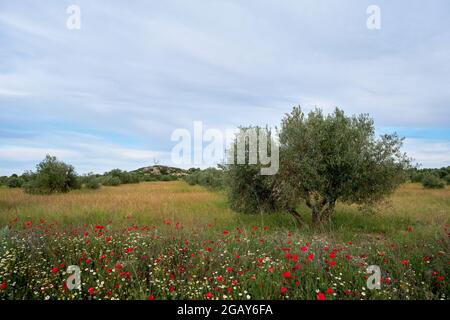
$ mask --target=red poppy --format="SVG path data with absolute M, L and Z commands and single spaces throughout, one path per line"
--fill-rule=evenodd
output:
M 115 265 L 115 269 L 118 270 L 120 270 L 122 267 L 122 265 L 118 263 Z
M 335 291 L 331 288 L 328 288 L 326 292 L 328 294 L 332 295 L 334 292 Z
M 88 291 L 90 295 L 94 295 L 95 291 L 95 289 L 91 287 L 91 288 L 88 289 Z
M 329 266 L 332 267 L 337 263 L 333 260 L 332 259 L 329 263 Z
M 402 265 L 408 265 L 409 264 L 409 260 L 403 260 L 401 261 Z
M 280 289 L 280 293 L 283 294 L 285 294 L 287 292 L 287 288 L 285 287 L 281 287 Z
M 0 289 L 3 290 L 5 290 L 7 287 L 6 283 L 4 280 L 0 285 Z
M 56 267 L 53 267 L 51 270 L 51 273 L 56 273 L 60 270 Z
M 106 243 L 107 242 L 110 242 L 111 241 L 111 237 L 109 236 L 105 238 Z
M 155 300 L 155 296 L 154 295 L 150 295 L 148 298 L 148 300 Z
M 308 260 L 311 261 L 312 261 L 312 260 L 314 256 L 311 252 L 307 257 Z
M 224 235 L 228 235 L 229 233 L 229 231 L 228 230 L 224 230 L 223 233 Z
M 288 271 L 284 271 L 286 272 L 283 272 L 282 276 L 287 279 L 293 278 L 292 277 L 292 276 L 290 272 Z
M 444 279 L 444 277 L 442 276 L 437 276 L 437 280 L 439 281 L 443 281 Z
M 134 250 L 135 249 L 130 247 L 126 249 L 125 252 L 126 253 L 130 253 L 134 251 Z
M 174 286 L 170 286 L 169 288 L 169 292 L 171 292 L 175 291 L 175 287 Z
M 319 300 L 326 300 L 325 296 L 322 292 L 318 292 L 316 296 L 316 299 Z
M 301 249 L 302 252 L 305 252 L 309 249 L 305 246 L 302 246 Z
M 222 282 L 223 280 L 223 276 L 219 276 L 215 279 L 219 282 Z
M 336 252 L 332 251 L 329 256 L 330 259 L 334 259 L 335 257 L 335 253 Z
M 228 267 L 227 270 L 227 272 L 232 272 L 233 270 L 233 268 L 232 267 Z
M 207 299 L 211 299 L 213 296 L 211 292 L 209 292 L 205 294 L 205 298 Z

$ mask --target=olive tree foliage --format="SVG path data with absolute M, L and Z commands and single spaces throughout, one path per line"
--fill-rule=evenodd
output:
M 311 210 L 312 221 L 315 225 L 329 221 L 335 210 L 337 201 L 349 203 L 366 204 L 375 203 L 391 193 L 405 180 L 410 161 L 401 151 L 402 141 L 396 134 L 386 135 L 376 138 L 373 120 L 366 115 L 347 117 L 341 109 L 337 109 L 331 114 L 325 116 L 319 108 L 305 115 L 299 107 L 295 107 L 282 121 L 278 134 L 280 153 L 280 171 L 274 176 L 261 176 L 260 171 L 261 164 L 228 164 L 227 171 L 230 204 L 235 210 L 248 213 L 281 211 L 291 213 L 299 225 L 303 224 L 302 216 L 295 210 L 303 200 Z M 246 147 L 246 157 L 251 151 Z M 269 143 L 276 143 L 271 138 Z
M 80 187 L 79 181 L 73 166 L 64 163 L 60 161 L 55 157 L 47 155 L 45 159 L 36 166 L 36 172 L 27 172 L 27 181 L 24 187 L 25 193 L 36 194 L 67 193 L 72 189 L 76 189 Z
M 258 157 L 258 153 L 254 151 L 259 149 L 261 142 L 259 138 L 262 132 L 266 134 L 269 153 L 270 149 L 271 143 L 275 143 L 272 138 L 272 134 L 270 130 L 266 128 L 256 127 L 241 127 L 236 135 L 233 143 L 228 151 L 229 156 L 228 163 L 223 166 L 225 174 L 224 183 L 226 187 L 229 201 L 231 208 L 238 212 L 249 213 L 269 212 L 278 210 L 278 204 L 273 192 L 275 179 L 274 176 L 261 175 L 261 170 L 262 166 L 260 162 L 251 164 L 250 158 Z M 242 146 L 241 150 L 241 161 L 239 161 L 239 145 Z M 250 147 L 250 140 L 253 140 L 253 148 Z
M 375 203 L 394 191 L 406 179 L 406 170 L 410 167 L 410 162 L 406 155 L 401 150 L 403 139 L 394 134 L 386 134 L 377 139 L 375 135 L 374 121 L 365 114 L 347 117 L 342 110 L 337 109 L 331 114 L 325 116 L 319 108 L 305 115 L 298 106 L 282 120 L 279 136 L 280 144 L 280 172 L 278 180 L 282 188 L 281 193 L 281 198 L 290 200 L 283 205 L 291 206 L 295 205 L 294 199 L 304 199 L 307 206 L 311 209 L 313 225 L 329 220 L 334 212 L 337 201 L 360 204 Z M 287 197 L 282 194 L 289 189 Z

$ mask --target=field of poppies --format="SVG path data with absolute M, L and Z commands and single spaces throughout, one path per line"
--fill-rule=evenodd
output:
M 227 209 L 224 194 L 209 192 L 200 187 L 191 187 L 180 181 L 170 182 L 145 183 L 51 196 L 29 196 L 18 190 L 0 189 L 0 299 L 221 299 L 225 300 L 242 299 L 449 299 L 450 250 L 450 190 L 424 190 L 418 185 L 405 185 L 377 212 L 363 212 L 356 208 L 340 205 L 332 224 L 320 230 L 307 228 L 297 229 L 288 215 L 239 215 Z M 82 286 L 74 289 L 67 287 L 68 266 L 79 266 Z M 367 271 L 368 266 L 378 266 L 381 271 L 379 289 L 370 289 L 367 284 L 372 274 Z

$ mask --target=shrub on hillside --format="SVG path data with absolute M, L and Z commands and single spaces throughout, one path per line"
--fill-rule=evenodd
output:
M 28 180 L 24 185 L 25 192 L 32 194 L 40 194 L 63 193 L 69 192 L 72 189 L 76 189 L 80 187 L 79 181 L 73 166 L 69 165 L 57 160 L 57 158 L 47 155 L 45 159 L 36 166 L 36 172 L 31 172 L 27 174 Z
M 445 187 L 445 182 L 437 176 L 433 174 L 428 174 L 422 179 L 422 183 L 423 187 L 430 189 L 441 189 Z
M 91 173 L 92 174 L 85 175 L 81 177 L 80 178 L 80 182 L 83 187 L 89 189 L 96 189 L 100 188 L 101 184 L 100 183 L 100 178 L 97 176 Z
M 109 176 L 120 179 L 120 184 L 125 184 L 138 183 L 141 181 L 140 176 L 136 173 L 131 172 L 123 171 L 119 169 L 114 169 L 104 174 L 105 176 Z
M 177 180 L 177 177 L 171 175 L 165 174 L 163 175 L 156 176 L 157 178 L 157 180 L 162 181 L 173 181 Z
M 214 168 L 208 168 L 204 170 L 200 170 L 192 171 L 191 173 L 184 177 L 184 179 L 188 184 L 193 185 L 200 185 L 212 189 L 219 189 L 224 187 L 224 171 Z
M 121 181 L 119 177 L 110 175 L 105 175 L 101 180 L 101 184 L 105 186 L 117 186 L 121 184 Z

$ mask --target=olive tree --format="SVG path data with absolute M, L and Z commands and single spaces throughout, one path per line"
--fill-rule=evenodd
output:
M 373 120 L 366 115 L 347 117 L 341 109 L 336 109 L 333 114 L 325 115 L 319 108 L 305 115 L 299 107 L 295 107 L 290 114 L 286 115 L 282 122 L 279 134 L 280 150 L 280 170 L 274 190 L 278 197 L 283 207 L 295 215 L 295 206 L 298 199 L 304 199 L 307 206 L 311 209 L 313 224 L 319 224 L 329 220 L 334 212 L 337 201 L 361 204 L 376 202 L 394 191 L 404 180 L 410 163 L 405 154 L 401 152 L 402 139 L 395 134 L 389 134 L 376 138 Z
M 263 212 L 271 212 L 279 209 L 278 201 L 274 193 L 274 184 L 275 180 L 274 176 L 261 174 L 261 170 L 263 166 L 260 161 L 251 161 L 252 158 L 258 157 L 257 152 L 262 145 L 262 142 L 267 143 L 267 151 L 271 151 L 271 143 L 274 143 L 271 132 L 268 128 L 254 127 L 241 127 L 237 133 L 233 142 L 228 151 L 228 163 L 223 167 L 224 171 L 224 183 L 227 190 L 228 200 L 232 209 L 236 211 L 251 214 Z M 261 141 L 261 136 L 266 136 L 266 141 Z

